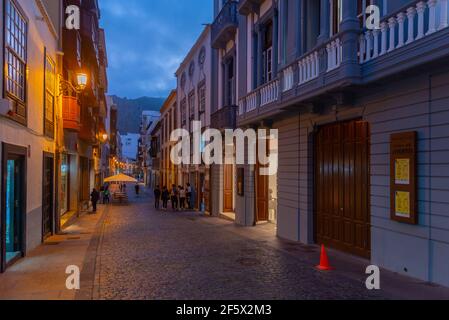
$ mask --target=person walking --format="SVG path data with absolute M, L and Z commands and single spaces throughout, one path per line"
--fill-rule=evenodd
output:
M 171 193 L 171 202 L 173 211 L 177 211 L 178 209 L 178 196 L 179 196 L 177 187 L 173 183 Z
M 155 205 L 155 209 L 159 210 L 160 204 L 161 195 L 161 191 L 159 185 L 154 189 Z
M 189 210 L 193 209 L 192 208 L 191 198 L 192 192 L 192 188 L 190 184 L 191 183 L 187 183 L 186 193 L 187 205 Z
M 103 197 L 103 204 L 109 204 L 110 202 L 110 193 L 109 188 L 105 188 L 104 194 Z
M 100 200 L 99 198 L 100 203 L 103 203 L 104 205 L 104 199 L 105 187 L 103 184 L 100 188 Z
M 166 210 L 167 210 L 169 197 L 170 195 L 168 190 L 166 186 L 164 186 L 163 189 L 161 196 L 163 205 L 163 209 Z
M 136 183 L 135 188 L 136 197 L 137 196 L 139 196 L 140 192 L 140 187 L 138 183 Z
M 180 210 L 185 210 L 186 196 L 186 191 L 183 186 L 179 186 L 179 192 L 180 206 Z
M 195 189 L 192 185 L 190 188 L 190 209 L 193 210 L 194 210 L 196 205 L 195 206 L 196 193 Z
M 91 194 L 91 200 L 93 208 L 93 213 L 96 213 L 97 211 L 97 204 L 99 200 L 100 196 L 99 192 L 94 188 Z

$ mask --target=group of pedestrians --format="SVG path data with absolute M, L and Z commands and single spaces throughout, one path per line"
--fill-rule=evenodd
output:
M 109 184 L 105 184 L 100 187 L 99 193 L 95 187 L 90 194 L 93 210 L 94 214 L 97 210 L 97 205 L 99 201 L 103 204 L 109 204 L 110 202 L 110 195 Z
M 171 206 L 173 211 L 186 210 L 194 210 L 193 206 L 195 197 L 195 191 L 193 187 L 188 182 L 186 186 L 187 187 L 172 185 L 171 189 L 168 189 L 165 185 L 161 190 L 159 185 L 154 190 L 155 204 L 155 208 L 158 209 L 167 210 L 169 201 L 171 202 Z M 160 206 L 162 201 L 162 209 Z

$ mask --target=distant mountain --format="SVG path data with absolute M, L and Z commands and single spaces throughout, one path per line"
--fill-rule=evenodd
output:
M 144 97 L 139 98 L 135 99 L 131 99 L 123 98 L 113 95 L 112 98 L 118 109 L 118 129 L 121 134 L 128 133 L 139 133 L 141 117 L 143 111 L 159 111 L 162 105 L 165 100 L 164 98 Z

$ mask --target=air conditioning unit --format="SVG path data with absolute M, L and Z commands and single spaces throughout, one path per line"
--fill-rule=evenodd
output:
M 11 100 L 7 99 L 0 99 L 0 115 L 8 115 L 11 111 L 12 113 L 13 107 L 13 103 Z

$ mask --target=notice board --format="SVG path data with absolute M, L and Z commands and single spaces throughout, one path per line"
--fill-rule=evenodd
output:
M 390 184 L 391 200 L 391 219 L 399 222 L 411 224 L 419 224 L 417 209 L 417 168 L 416 164 L 417 160 L 417 132 L 408 132 L 391 135 L 391 146 L 390 172 L 391 180 Z

